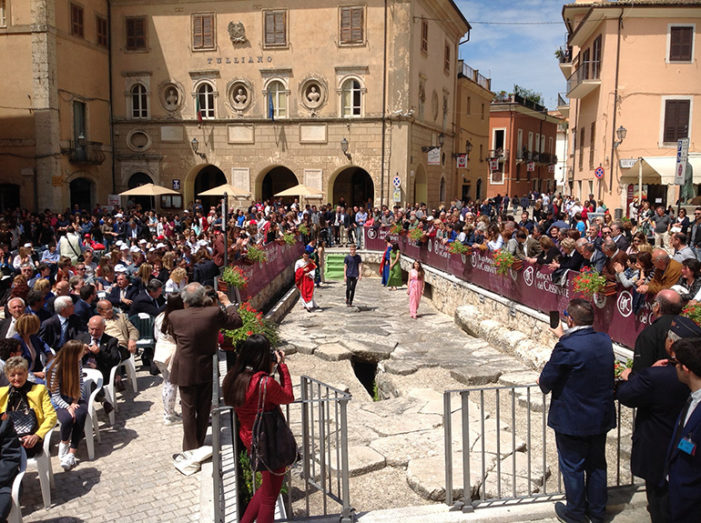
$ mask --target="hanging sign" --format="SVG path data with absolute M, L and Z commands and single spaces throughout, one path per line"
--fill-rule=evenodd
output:
M 550 174 L 554 174 L 555 172 L 555 166 L 554 164 L 550 164 L 549 166 L 548 164 L 548 173 Z
M 456 168 L 467 168 L 467 155 L 465 154 L 458 154 L 456 160 Z
M 180 190 L 181 186 L 181 180 L 179 179 L 173 179 L 172 182 L 172 189 L 177 191 Z
M 490 170 L 495 171 L 499 170 L 499 162 L 497 158 L 490 158 L 489 160 Z
M 527 171 L 530 172 L 534 172 L 535 170 L 535 162 L 533 161 L 529 161 L 527 164 Z
M 689 137 L 678 140 L 677 154 L 674 183 L 676 185 L 683 185 L 685 180 L 686 167 L 688 159 Z
M 595 169 L 594 173 L 597 179 L 602 179 L 605 173 L 604 168 L 601 166 L 600 166 Z
M 400 176 L 395 176 L 392 181 L 394 187 L 398 189 L 401 185 L 401 181 L 399 177 Z
M 441 163 L 440 152 L 440 148 L 434 148 L 429 150 L 427 154 L 427 164 L 430 166 L 439 166 Z

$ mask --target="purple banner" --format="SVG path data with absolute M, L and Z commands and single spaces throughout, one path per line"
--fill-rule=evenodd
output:
M 438 241 L 430 241 L 418 245 L 404 235 L 389 234 L 389 229 L 365 229 L 367 250 L 385 251 L 387 237 L 398 242 L 402 253 L 411 258 L 417 259 L 426 265 L 451 274 L 463 280 L 544 313 L 554 310 L 563 311 L 571 298 L 578 297 L 573 289 L 573 281 L 578 273 L 569 270 L 567 285 L 561 286 L 552 282 L 551 274 L 552 270 L 547 267 L 525 263 L 520 271 L 510 270 L 508 275 L 498 275 L 490 253 L 475 250 L 472 255 L 463 255 L 451 254 L 447 246 Z M 639 333 L 650 321 L 651 310 L 648 302 L 634 315 L 633 310 L 633 298 L 631 292 L 619 285 L 616 294 L 611 296 L 595 296 L 596 314 L 594 328 L 599 331 L 608 333 L 614 342 L 632 348 Z
M 283 243 L 272 242 L 264 246 L 264 250 L 267 255 L 267 261 L 264 263 L 256 263 L 252 264 L 241 261 L 237 261 L 232 264 L 241 268 L 244 274 L 248 279 L 248 283 L 240 292 L 242 300 L 247 300 L 259 293 L 263 289 L 286 268 L 291 265 L 301 256 L 305 246 L 300 242 L 290 245 Z

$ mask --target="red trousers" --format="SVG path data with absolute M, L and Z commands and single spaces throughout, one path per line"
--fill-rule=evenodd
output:
M 280 492 L 284 476 L 283 475 L 285 468 L 274 471 L 280 475 L 276 475 L 266 471 L 262 472 L 262 484 L 249 503 L 243 516 L 240 521 L 242 523 L 251 523 L 256 520 L 259 523 L 272 523 L 274 519 L 275 505 L 278 496 Z

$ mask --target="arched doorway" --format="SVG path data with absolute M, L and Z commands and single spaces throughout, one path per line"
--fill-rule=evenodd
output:
M 136 206 L 140 206 L 143 211 L 151 210 L 155 210 L 155 202 L 152 196 L 132 196 L 128 199 Z M 153 182 L 152 178 L 147 174 L 139 171 L 131 176 L 128 182 L 128 188 L 131 189 Z
M 416 171 L 414 182 L 414 203 L 428 203 L 427 181 L 425 172 L 423 166 L 419 165 Z
M 219 205 L 222 197 L 216 196 L 199 196 L 200 193 L 223 184 L 228 183 L 225 174 L 217 167 L 213 165 L 207 165 L 200 170 L 196 177 L 194 185 L 194 198 L 200 200 L 203 206 L 204 214 L 208 213 L 210 207 Z
M 13 209 L 20 207 L 20 187 L 16 184 L 4 183 L 0 185 L 0 212 Z
M 271 169 L 263 178 L 261 186 L 261 200 L 263 201 L 271 199 L 278 193 L 282 191 L 298 184 L 298 180 L 292 170 L 282 166 L 278 166 Z M 294 198 L 294 197 L 288 198 L 291 202 Z
M 374 201 L 374 186 L 372 178 L 364 169 L 357 167 L 350 167 L 340 172 L 333 182 L 332 197 L 332 203 L 337 204 L 343 199 L 348 206 L 359 205 L 368 206 L 368 201 Z
M 476 187 L 476 194 L 475 198 L 477 202 L 481 201 L 482 197 L 482 180 L 481 178 L 477 180 Z
M 94 190 L 94 183 L 88 178 L 79 177 L 71 181 L 69 186 L 70 194 L 70 202 L 72 210 L 77 205 L 79 209 L 90 212 L 93 208 Z

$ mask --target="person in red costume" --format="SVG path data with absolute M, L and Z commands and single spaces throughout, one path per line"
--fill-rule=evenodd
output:
M 288 368 L 284 361 L 284 352 L 271 350 L 270 341 L 263 335 L 257 334 L 249 337 L 240 348 L 235 366 L 226 376 L 222 386 L 225 403 L 233 406 L 239 421 L 239 437 L 249 451 L 252 443 L 252 429 L 257 414 L 259 395 L 259 384 L 262 379 L 267 380 L 267 389 L 263 411 L 280 409 L 279 405 L 288 404 L 294 401 L 292 384 Z M 285 468 L 272 471 L 262 471 L 262 484 L 249 503 L 240 523 L 272 523 L 274 517 L 275 503 L 280 491 L 285 472 Z M 279 374 L 279 382 L 270 376 L 275 372 L 275 364 Z
M 315 272 L 317 268 L 307 252 L 304 252 L 301 259 L 296 262 L 295 267 L 295 284 L 299 291 L 304 306 L 307 312 L 311 312 L 318 307 L 314 299 L 314 282 Z

